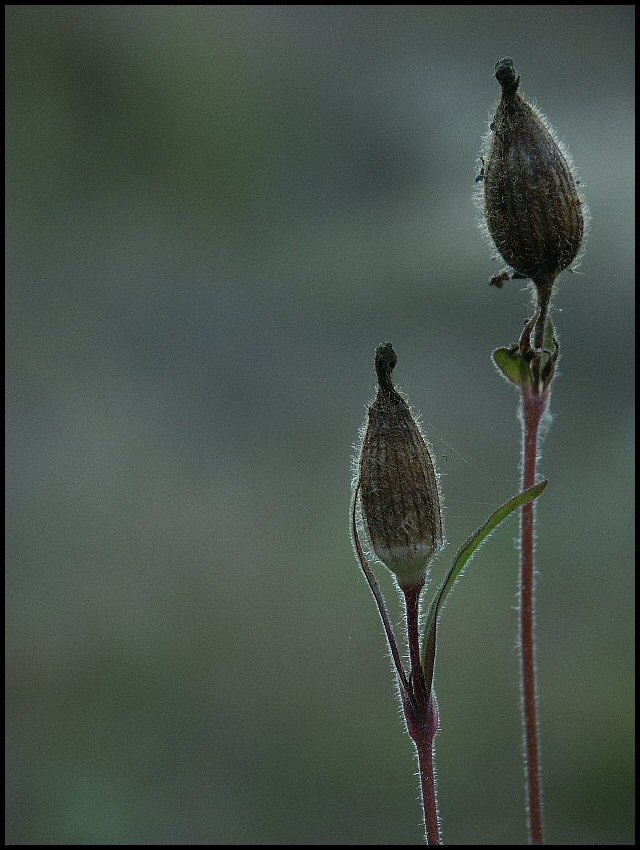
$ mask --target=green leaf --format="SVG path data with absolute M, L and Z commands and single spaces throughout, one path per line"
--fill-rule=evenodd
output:
M 454 562 L 439 591 L 433 599 L 426 619 L 423 643 L 423 653 L 422 664 L 428 693 L 431 692 L 435 659 L 437 622 L 442 607 L 453 587 L 457 579 L 480 546 L 489 536 L 510 514 L 538 497 L 546 487 L 548 482 L 546 479 L 509 500 L 490 516 L 484 524 L 470 536 L 457 553 Z
M 556 353 L 558 346 L 555 336 L 555 329 L 551 319 L 547 318 L 545 325 L 545 330 L 543 342 L 543 349 L 549 352 L 552 356 Z
M 492 355 L 495 363 L 497 367 L 506 378 L 517 386 L 522 386 L 531 381 L 531 375 L 528 363 L 518 352 L 508 348 L 503 347 L 495 350 Z

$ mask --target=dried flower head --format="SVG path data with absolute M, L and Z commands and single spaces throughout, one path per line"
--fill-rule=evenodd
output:
M 510 58 L 504 58 L 495 65 L 495 75 L 502 88 L 502 95 L 492 122 L 488 153 L 482 176 L 484 187 L 484 209 L 487 227 L 498 251 L 518 277 L 529 278 L 540 288 L 550 291 L 557 276 L 575 260 L 581 249 L 585 225 L 585 209 L 568 159 L 541 114 L 519 94 L 519 79 Z
M 401 588 L 411 588 L 424 582 L 429 562 L 444 540 L 438 482 L 429 450 L 406 402 L 393 386 L 391 373 L 398 360 L 390 342 L 376 348 L 375 365 L 379 385 L 376 397 L 370 408 L 359 463 L 359 481 L 362 511 L 370 541 L 376 556 L 394 573 Z

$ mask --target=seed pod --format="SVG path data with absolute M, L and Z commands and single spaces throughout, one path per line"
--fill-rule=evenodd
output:
M 391 380 L 391 373 L 398 359 L 389 342 L 376 348 L 375 364 L 379 385 L 376 398 L 369 409 L 367 427 L 362 446 L 359 467 L 362 512 L 372 547 L 376 555 L 395 576 L 402 590 L 424 583 L 429 562 L 443 540 L 443 533 L 438 482 L 430 453 L 406 402 L 395 389 Z
M 519 81 L 510 58 L 504 58 L 496 64 L 495 76 L 502 87 L 502 96 L 490 128 L 492 132 L 489 151 L 484 171 L 484 204 L 487 227 L 497 249 L 507 263 L 520 276 L 532 279 L 539 287 L 549 291 L 558 274 L 572 263 L 580 251 L 584 230 L 583 202 L 576 187 L 576 181 L 566 158 L 543 118 L 518 92 Z

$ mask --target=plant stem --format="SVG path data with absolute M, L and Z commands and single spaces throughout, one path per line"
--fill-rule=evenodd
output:
M 414 739 L 418 755 L 425 827 L 426 836 L 428 845 L 438 845 L 442 844 L 438 817 L 436 788 L 434 766 L 434 736 L 429 728 L 424 734 Z
M 352 535 L 361 567 L 374 597 L 383 625 L 398 677 L 400 682 L 403 704 L 411 698 L 410 686 L 402 662 L 386 605 L 376 578 L 368 563 L 360 541 L 357 527 L 356 514 L 360 484 L 358 484 L 354 496 L 351 513 L 352 517 Z
M 522 682 L 522 705 L 524 730 L 526 778 L 530 844 L 544 844 L 544 834 L 541 769 L 537 707 L 535 621 L 535 502 L 530 502 L 522 508 L 521 527 L 520 623 L 520 639 Z M 536 484 L 540 421 L 548 406 L 550 389 L 523 388 L 522 407 L 523 469 L 522 480 L 523 490 Z
M 426 716 L 427 698 L 422 670 L 420 654 L 419 613 L 419 603 L 424 581 L 417 586 L 403 590 L 406 605 L 407 635 L 411 667 L 410 684 L 415 706 L 416 716 L 419 720 Z
M 543 349 L 544 345 L 544 338 L 547 319 L 553 288 L 553 281 L 538 281 L 534 282 L 537 292 L 538 314 L 536 321 L 534 332 L 534 347 L 537 349 Z
M 426 690 L 420 654 L 419 609 L 420 598 L 424 583 L 408 589 L 403 589 L 406 607 L 407 635 L 411 667 L 410 684 L 413 704 L 405 707 L 405 716 L 409 733 L 415 744 L 418 756 L 426 840 L 428 845 L 441 845 L 441 840 L 438 813 L 434 766 L 434 740 L 438 725 L 435 698 L 429 699 Z

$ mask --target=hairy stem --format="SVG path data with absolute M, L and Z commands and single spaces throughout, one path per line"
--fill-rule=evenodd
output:
M 435 774 L 434 767 L 434 735 L 431 729 L 427 729 L 424 733 L 414 739 L 418 755 L 425 827 L 425 831 L 428 845 L 438 845 L 442 844 L 438 814 Z
M 405 598 L 407 625 L 407 635 L 410 657 L 411 670 L 410 679 L 410 684 L 414 702 L 416 717 L 420 719 L 426 716 L 427 702 L 427 697 L 421 663 L 420 652 L 419 611 L 419 603 L 424 581 L 417 586 L 403 590 Z
M 414 587 L 403 590 L 406 606 L 407 634 L 411 667 L 410 682 L 413 703 L 411 715 L 405 707 L 405 714 L 408 730 L 416 746 L 418 756 L 426 840 L 428 845 L 441 845 L 434 766 L 434 739 L 438 728 L 437 709 L 435 698 L 427 694 L 421 662 L 420 650 L 419 605 L 424 582 Z
M 522 701 L 526 770 L 526 778 L 530 844 L 544 844 L 544 832 L 539 734 L 537 711 L 535 615 L 535 533 L 536 511 L 535 502 L 530 502 L 522 508 L 521 525 L 520 623 L 520 637 L 522 688 Z M 533 389 L 523 389 L 522 405 L 523 471 L 522 480 L 523 490 L 536 484 L 539 443 L 539 428 L 541 419 L 548 405 L 550 390 L 544 390 L 540 393 Z
M 543 349 L 546 323 L 553 289 L 553 283 L 541 282 L 533 282 L 537 289 L 538 315 L 534 331 L 534 345 L 536 349 Z

